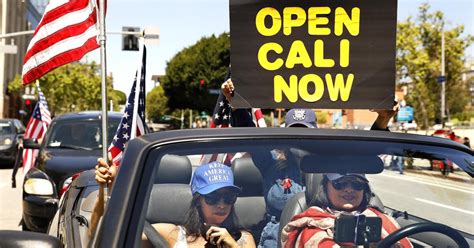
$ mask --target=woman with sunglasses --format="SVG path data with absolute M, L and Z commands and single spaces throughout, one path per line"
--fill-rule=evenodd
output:
M 255 242 L 251 234 L 243 229 L 239 223 L 234 208 L 240 188 L 234 185 L 234 178 L 231 169 L 227 166 L 218 162 L 213 162 L 199 166 L 194 172 L 191 183 L 191 189 L 193 196 L 191 204 L 187 214 L 186 220 L 182 226 L 171 224 L 158 223 L 152 226 L 165 238 L 170 247 L 210 247 L 233 247 L 251 248 L 255 247 Z
M 323 178 L 315 199 L 310 203 L 311 207 L 302 213 L 292 217 L 292 220 L 282 229 L 282 241 L 283 247 L 302 247 L 306 244 L 311 243 L 311 247 L 333 247 L 333 245 L 337 245 L 333 239 L 334 231 L 334 222 L 336 218 L 342 214 L 362 214 L 366 216 L 382 218 L 382 239 L 391 233 L 400 228 L 397 222 L 391 217 L 369 204 L 372 194 L 368 181 L 364 174 L 359 174 L 351 173 L 343 175 L 334 173 L 323 174 Z M 411 243 L 406 238 L 397 243 L 397 247 L 412 247 Z

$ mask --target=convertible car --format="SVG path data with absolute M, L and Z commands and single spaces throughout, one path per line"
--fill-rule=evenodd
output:
M 93 235 L 88 235 L 92 211 L 97 199 L 98 190 L 93 171 L 86 171 L 76 178 L 61 199 L 58 210 L 49 228 L 50 237 L 27 233 L 6 236 L 5 232 L 0 232 L 0 245 L 20 244 L 26 240 L 54 246 L 79 247 L 140 247 L 145 241 L 156 247 L 166 247 L 158 233 L 149 230 L 149 224 L 168 223 L 182 224 L 192 196 L 189 184 L 193 170 L 204 160 L 220 159 L 229 163 L 234 173 L 236 184 L 243 189 L 235 204 L 235 210 L 242 225 L 250 231 L 258 243 L 265 223 L 267 209 L 263 191 L 266 173 L 261 174 L 257 167 L 266 164 L 272 172 L 280 169 L 272 154 L 276 150 L 285 151 L 298 170 L 305 190 L 295 195 L 284 205 L 280 220 L 283 226 L 294 215 L 308 208 L 321 180 L 321 173 L 367 173 L 373 193 L 371 204 L 393 216 L 402 228 L 377 244 L 382 247 L 388 247 L 407 236 L 415 247 L 474 247 L 474 217 L 473 200 L 474 152 L 465 146 L 450 140 L 434 137 L 377 131 L 335 130 L 288 128 L 229 128 L 225 129 L 210 129 L 167 131 L 145 135 L 131 141 L 128 145 L 114 185 L 107 200 L 104 215 Z M 449 160 L 462 169 L 447 176 L 429 172 L 430 160 Z M 391 156 L 404 156 L 405 171 L 403 175 L 386 168 Z

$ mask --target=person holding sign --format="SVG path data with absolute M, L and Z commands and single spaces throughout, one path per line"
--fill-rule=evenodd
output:
M 275 182 L 286 179 L 291 180 L 298 188 L 302 188 L 302 179 L 298 163 L 306 154 L 305 152 L 297 149 L 285 150 L 275 149 L 270 152 L 273 159 L 269 159 L 268 154 L 256 152 L 251 154 L 254 163 L 260 172 L 263 178 L 263 191 L 267 207 L 268 222 L 267 227 L 264 231 L 259 242 L 259 247 L 272 247 L 278 240 L 278 233 L 279 221 L 282 209 L 285 204 L 287 199 L 290 199 L 291 195 L 273 195 L 271 189 L 275 187 Z M 317 119 L 313 110 L 309 109 L 290 109 L 285 116 L 285 127 L 317 128 Z M 378 113 L 377 119 L 372 126 L 371 130 L 384 130 L 388 131 L 387 127 L 390 120 L 397 112 L 399 107 L 397 101 L 392 110 L 373 110 Z M 240 126 L 237 124 L 244 123 L 252 124 L 251 115 L 246 109 L 232 109 L 231 114 L 232 126 Z M 228 79 L 221 86 L 222 93 L 230 103 L 233 97 L 234 87 L 232 80 Z M 249 118 L 249 120 L 240 120 L 237 118 Z M 272 230 L 267 234 L 265 230 Z M 267 162 L 272 160 L 274 164 Z
M 311 247 L 332 247 L 339 244 L 334 241 L 335 233 L 335 219 L 343 215 L 350 216 L 364 215 L 368 217 L 379 217 L 381 220 L 382 232 L 381 237 L 382 239 L 400 228 L 395 219 L 383 213 L 376 207 L 369 205 L 373 195 L 369 186 L 369 182 L 364 174 L 358 174 L 352 173 L 343 175 L 335 173 L 329 173 L 324 175 L 319 189 L 311 207 L 302 213 L 294 216 L 290 222 L 283 228 L 281 242 L 284 248 L 295 247 L 302 247 L 311 242 Z M 406 237 L 395 245 L 395 247 L 413 247 Z M 353 246 L 353 244 L 343 244 L 345 245 Z

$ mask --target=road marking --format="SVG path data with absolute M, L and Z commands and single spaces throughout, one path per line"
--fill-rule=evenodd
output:
M 462 192 L 465 193 L 474 195 L 474 190 L 469 190 L 461 189 L 451 186 L 442 185 L 438 183 L 434 183 L 423 181 L 418 180 L 406 177 L 407 176 L 396 176 L 384 174 L 377 174 L 377 176 L 382 176 L 399 179 L 402 180 L 414 182 L 422 184 L 424 184 L 439 187 L 447 189 L 449 189 Z
M 415 200 L 430 204 L 441 207 L 446 208 L 457 211 L 472 215 L 474 215 L 474 212 L 462 209 L 461 209 L 447 205 L 446 205 L 439 203 L 423 199 L 419 198 L 415 198 Z

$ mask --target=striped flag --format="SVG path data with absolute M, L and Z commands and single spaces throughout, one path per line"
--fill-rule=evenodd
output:
M 231 127 L 231 113 L 232 111 L 231 106 L 225 96 L 221 92 L 220 94 L 215 107 L 210 125 L 211 128 L 224 128 Z M 239 153 L 235 154 L 226 153 L 224 154 L 206 154 L 201 157 L 200 164 L 203 164 L 215 161 L 218 161 L 230 166 L 233 159 L 243 156 Z M 260 108 L 252 108 L 251 111 L 253 125 L 257 127 L 267 127 Z M 248 123 L 248 126 L 251 126 L 251 123 Z
M 96 0 L 50 0 L 43 16 L 35 31 L 34 35 L 28 47 L 24 60 L 22 75 L 24 85 L 28 84 L 39 78 L 50 71 L 58 67 L 74 61 L 80 60 L 84 55 L 100 46 L 97 38 L 99 34 L 99 28 L 97 24 L 98 9 Z
M 27 125 L 25 134 L 23 139 L 35 139 L 41 141 L 43 138 L 51 122 L 51 117 L 45 97 L 40 88 L 37 84 L 38 96 L 38 101 L 34 109 L 31 117 Z M 23 149 L 23 173 L 25 174 L 33 167 L 37 157 L 38 153 L 38 149 Z
M 111 154 L 114 165 L 119 166 L 127 142 L 132 139 L 146 133 L 148 129 L 145 120 L 145 87 L 146 65 L 146 47 L 143 45 L 143 56 L 140 70 L 141 72 L 140 79 L 138 83 L 139 92 L 137 100 L 135 93 L 136 93 L 137 75 L 134 80 L 130 95 L 129 95 L 121 121 L 118 127 L 112 142 L 108 149 Z M 138 100 L 138 107 L 134 104 Z M 131 131 L 135 128 L 135 132 Z

